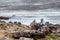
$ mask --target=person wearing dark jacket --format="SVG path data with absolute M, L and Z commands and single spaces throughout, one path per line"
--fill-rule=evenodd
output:
M 42 17 L 41 19 L 37 26 L 36 30 L 37 30 L 44 26 L 45 24 L 44 19 Z

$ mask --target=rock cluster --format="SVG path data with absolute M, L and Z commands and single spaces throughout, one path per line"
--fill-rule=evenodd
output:
M 60 25 L 58 24 L 48 24 L 47 26 L 47 24 L 39 30 L 35 30 L 36 26 L 35 24 L 32 29 L 32 26 L 28 25 L 30 26 L 26 25 L 21 24 L 23 23 L 17 22 L 8 22 L 8 23 L 4 21 L 0 21 L 0 39 L 3 40 L 11 40 L 20 39 L 20 37 L 33 38 L 35 40 L 37 40 L 34 38 L 45 38 L 47 34 L 48 35 L 50 33 L 55 33 L 56 34 L 57 32 L 57 36 L 59 32 L 60 34 Z

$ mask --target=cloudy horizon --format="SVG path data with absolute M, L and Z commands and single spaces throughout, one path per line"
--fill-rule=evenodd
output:
M 51 8 L 55 9 L 59 9 L 60 7 L 60 0 L 0 0 L 0 11 L 6 11 L 4 10 L 14 11 L 22 10 L 31 11 L 40 10 L 49 9 L 53 9 Z

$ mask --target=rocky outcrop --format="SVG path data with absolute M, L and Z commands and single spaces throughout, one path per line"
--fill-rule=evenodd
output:
M 9 17 L 5 17 L 1 16 L 0 19 L 7 20 L 9 19 Z
M 58 31 L 58 29 L 60 26 L 60 25 L 56 24 L 50 24 L 48 26 L 44 26 L 44 27 L 40 29 L 42 30 L 26 30 L 28 29 L 21 31 L 23 32 L 18 31 L 20 32 L 13 33 L 13 37 L 15 38 L 16 37 L 20 38 L 21 37 L 34 38 L 45 38 L 48 34 L 53 33 L 57 32 L 56 31 L 57 29 Z M 54 31 L 56 32 L 53 32 Z M 18 35 L 19 35 L 19 36 L 18 37 Z
M 34 29 L 36 28 L 36 26 L 35 24 L 32 28 L 32 26 L 24 25 L 22 23 L 18 22 L 9 22 L 7 23 L 3 21 L 0 21 L 0 30 L 3 30 L 5 32 L 0 31 L 1 32 L 0 36 L 1 35 L 3 39 L 5 37 L 10 38 L 14 40 L 15 39 L 20 39 L 20 37 L 33 38 L 35 40 L 36 37 L 37 39 L 40 38 L 45 38 L 48 34 L 52 33 L 56 34 L 56 32 L 58 36 L 59 34 L 57 33 L 60 33 L 60 32 L 59 28 L 60 30 L 60 25 L 58 24 L 48 24 L 47 26 L 47 24 L 40 29 L 38 30 Z

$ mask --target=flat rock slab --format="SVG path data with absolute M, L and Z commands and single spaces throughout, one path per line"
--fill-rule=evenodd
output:
M 33 40 L 33 38 L 29 38 L 21 37 L 20 38 L 19 40 Z

